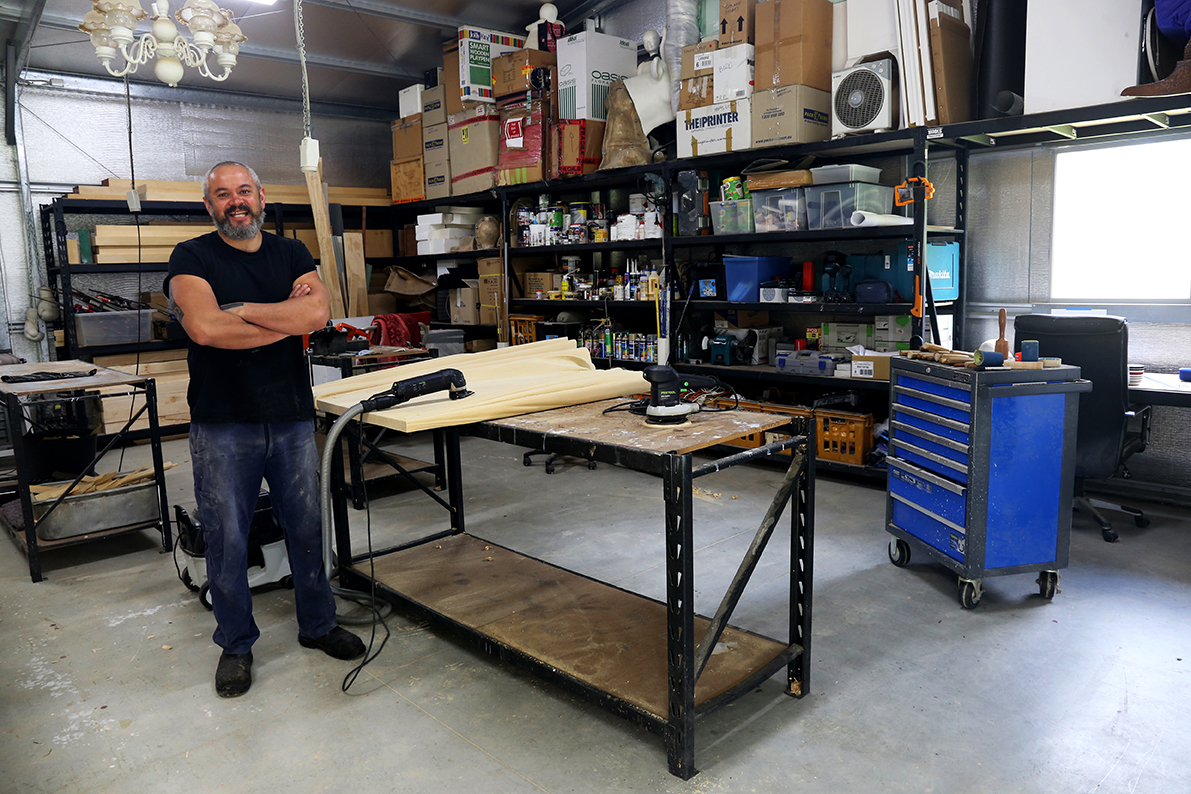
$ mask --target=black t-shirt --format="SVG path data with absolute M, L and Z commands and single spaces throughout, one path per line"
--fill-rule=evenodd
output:
M 290 336 L 275 343 L 255 349 L 231 350 L 189 343 L 188 360 L 190 377 L 188 399 L 192 421 L 219 423 L 264 423 L 307 420 L 314 417 L 313 399 L 300 336 Z M 215 232 L 178 244 L 170 257 L 169 274 L 162 289 L 168 294 L 169 280 L 178 275 L 193 275 L 208 281 L 220 306 L 235 302 L 276 303 L 287 299 L 297 278 L 316 269 L 312 256 L 301 242 L 264 232 L 261 248 L 249 254 L 229 245 Z

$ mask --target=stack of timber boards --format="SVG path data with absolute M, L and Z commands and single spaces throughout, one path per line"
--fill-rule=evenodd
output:
M 119 265 L 142 263 L 167 263 L 174 248 L 178 243 L 209 233 L 215 229 L 211 223 L 151 223 L 138 226 L 130 224 L 96 224 L 92 238 L 94 263 Z M 393 256 L 393 238 L 391 229 L 370 229 L 365 231 L 349 229 L 348 234 L 363 234 L 364 257 L 387 258 Z M 286 223 L 286 236 L 303 241 L 316 261 L 321 255 L 316 233 L 310 223 Z
M 161 428 L 190 423 L 187 395 L 189 376 L 185 350 L 144 351 L 139 354 L 131 353 L 95 357 L 92 363 L 126 373 L 154 378 L 156 387 L 158 418 Z M 121 430 L 130 416 L 140 410 L 145 402 L 145 396 L 124 394 L 126 387 L 110 387 L 97 390 L 102 394 L 120 394 L 103 400 L 103 434 L 113 434 Z M 147 412 L 135 421 L 129 430 L 145 430 L 149 428 Z
M 168 201 L 199 202 L 203 201 L 201 181 L 189 181 L 138 180 L 137 185 L 142 201 Z M 328 187 L 328 202 L 350 206 L 391 206 L 391 199 L 387 188 L 341 187 Z M 132 189 L 131 180 L 117 179 L 104 179 L 101 185 L 78 185 L 67 198 L 84 199 L 124 200 L 128 191 Z M 309 196 L 305 185 L 290 185 L 262 184 L 266 203 L 310 204 Z

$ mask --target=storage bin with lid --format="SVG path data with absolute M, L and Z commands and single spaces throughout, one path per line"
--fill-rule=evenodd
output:
M 761 283 L 789 277 L 792 260 L 788 257 L 752 256 L 740 256 L 724 255 L 723 260 L 725 275 L 726 297 L 728 301 L 751 302 L 759 302 Z
M 890 213 L 893 205 L 894 187 L 858 182 L 839 184 L 817 185 L 805 187 L 808 225 L 810 230 L 851 227 L 851 215 L 856 211 L 885 214 Z
M 140 310 L 86 313 L 75 313 L 75 320 L 78 346 L 83 347 L 122 344 L 130 344 L 148 342 L 152 340 L 152 317 L 155 312 L 151 309 Z
M 751 192 L 755 230 L 759 232 L 798 231 L 808 229 L 805 196 L 803 188 L 792 187 Z
M 881 172 L 880 168 L 855 164 L 834 164 L 810 168 L 813 184 L 817 185 L 850 182 L 878 183 Z

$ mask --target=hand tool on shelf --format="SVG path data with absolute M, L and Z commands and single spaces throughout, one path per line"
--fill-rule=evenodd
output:
M 1006 310 L 1003 307 L 999 312 L 999 337 L 996 342 L 994 347 L 994 351 L 1001 354 L 1007 361 L 1011 355 L 1008 342 L 1005 337 L 1006 324 L 1007 318 Z

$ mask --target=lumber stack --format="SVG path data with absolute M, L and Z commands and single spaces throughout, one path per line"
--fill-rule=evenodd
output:
M 190 418 L 187 396 L 189 376 L 185 350 L 142 352 L 138 366 L 136 354 L 127 354 L 94 357 L 94 364 L 126 373 L 155 378 L 159 426 L 189 424 Z M 104 433 L 111 434 L 120 431 L 131 414 L 135 414 L 145 403 L 145 396 L 122 394 L 124 387 L 99 388 L 100 394 L 119 394 L 103 399 Z M 149 427 L 147 412 L 132 425 L 131 430 L 143 430 Z
M 81 480 L 70 492 L 70 496 L 114 489 L 140 483 L 155 477 L 155 471 L 151 465 L 146 465 L 132 472 L 124 473 L 113 471 L 95 476 L 84 476 Z M 29 486 L 34 501 L 41 502 L 54 501 L 69 490 L 70 483 Z M 166 461 L 163 465 L 163 471 L 173 468 L 176 464 Z
M 168 201 L 201 202 L 203 198 L 201 181 L 137 180 L 137 187 L 142 201 Z M 343 187 L 328 187 L 328 202 L 351 206 L 390 206 L 392 202 L 387 188 Z M 131 180 L 108 178 L 99 185 L 78 185 L 66 198 L 109 200 L 124 200 L 128 191 L 132 188 Z M 261 184 L 267 203 L 280 203 L 310 205 L 306 185 Z

